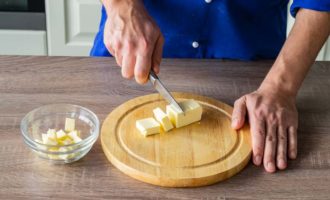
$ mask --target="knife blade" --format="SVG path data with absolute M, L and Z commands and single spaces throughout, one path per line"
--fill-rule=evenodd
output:
M 184 113 L 183 109 L 180 106 L 174 98 L 170 93 L 168 90 L 163 84 L 159 78 L 153 70 L 151 69 L 149 76 L 149 79 L 153 86 L 159 93 L 168 103 L 172 105 L 179 111 Z

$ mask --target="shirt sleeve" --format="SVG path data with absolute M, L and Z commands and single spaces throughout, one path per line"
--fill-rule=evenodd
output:
M 291 14 L 294 18 L 296 15 L 296 14 L 300 8 L 310 9 L 313 10 L 326 12 L 330 12 L 330 0 L 294 0 L 291 6 L 290 11 Z

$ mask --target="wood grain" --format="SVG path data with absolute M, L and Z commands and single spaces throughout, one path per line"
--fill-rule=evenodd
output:
M 136 120 L 154 116 L 151 111 L 159 106 L 164 111 L 167 104 L 163 98 L 158 94 L 154 94 L 138 97 L 128 101 L 121 105 L 111 112 L 102 125 L 101 136 L 101 141 L 104 152 L 113 165 L 126 174 L 141 181 L 161 186 L 170 187 L 195 187 L 209 185 L 226 179 L 236 174 L 244 168 L 249 161 L 251 153 L 250 131 L 247 123 L 240 131 L 236 131 L 231 128 L 231 119 L 232 107 L 213 99 L 193 94 L 185 93 L 172 93 L 178 102 L 186 100 L 193 99 L 199 103 L 203 108 L 202 121 L 184 127 L 178 128 L 166 133 L 162 131 L 160 134 L 147 137 L 142 136 L 135 127 Z
M 100 140 L 96 143 L 90 153 L 82 160 L 71 165 L 57 166 L 51 165 L 35 156 L 25 145 L 20 134 L 19 124 L 22 117 L 31 110 L 42 105 L 53 103 L 74 103 L 89 108 L 97 114 L 101 121 L 115 108 L 130 99 L 155 92 L 150 85 L 142 86 L 138 85 L 131 80 L 121 79 L 120 70 L 111 58 L 49 57 L 24 57 L 0 56 L 0 199 L 123 199 L 201 199 L 205 200 L 234 199 L 329 199 L 330 161 L 330 62 L 317 62 L 312 68 L 299 93 L 297 101 L 299 113 L 298 159 L 290 162 L 287 170 L 271 174 L 265 173 L 263 169 L 250 164 L 239 174 L 221 183 L 206 187 L 190 189 L 181 189 L 163 188 L 139 182 L 125 175 L 110 164 L 102 151 Z M 160 77 L 170 90 L 193 93 L 214 98 L 230 105 L 242 95 L 256 89 L 273 63 L 273 61 L 246 62 L 215 60 L 177 60 L 167 59 L 162 62 Z

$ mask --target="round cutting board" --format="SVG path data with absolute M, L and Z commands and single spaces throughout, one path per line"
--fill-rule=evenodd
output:
M 241 130 L 236 131 L 231 128 L 231 119 L 232 107 L 213 99 L 192 94 L 182 93 L 172 93 L 178 102 L 188 99 L 195 99 L 203 108 L 202 120 L 187 126 L 147 137 L 142 136 L 135 127 L 136 120 L 149 117 L 153 117 L 153 109 L 160 106 L 164 111 L 167 104 L 160 95 L 155 94 L 139 97 L 126 102 L 113 110 L 105 120 L 102 127 L 101 134 L 101 143 L 105 154 L 112 164 L 124 173 L 138 180 L 156 185 L 170 187 L 194 187 L 212 184 L 221 181 L 230 177 L 237 173 L 244 168 L 249 161 L 251 153 L 250 132 L 247 124 Z

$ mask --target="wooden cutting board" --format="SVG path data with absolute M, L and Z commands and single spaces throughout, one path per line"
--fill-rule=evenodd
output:
M 136 120 L 148 117 L 153 117 L 153 109 L 160 106 L 164 111 L 167 104 L 158 94 L 149 95 L 136 98 L 126 102 L 113 110 L 105 120 L 102 127 L 101 134 L 101 139 L 102 147 L 107 157 L 113 165 L 126 174 L 138 180 L 156 185 L 170 187 L 194 187 L 212 184 L 221 181 L 230 177 L 242 170 L 249 161 L 251 153 L 250 132 L 247 124 L 241 130 L 237 131 L 230 128 L 231 120 L 232 107 L 213 99 L 193 94 L 181 93 L 173 93 L 174 97 L 179 101 L 187 99 L 194 99 L 202 105 L 203 109 L 202 120 L 188 126 L 151 136 L 145 137 L 140 134 L 135 126 Z

